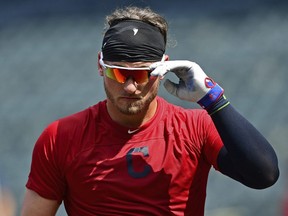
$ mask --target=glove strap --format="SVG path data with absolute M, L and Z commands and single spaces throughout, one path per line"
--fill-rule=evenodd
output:
M 223 95 L 224 91 L 219 85 L 215 83 L 215 86 L 209 90 L 207 94 L 197 102 L 202 108 L 207 110 L 212 105 L 219 100 L 219 98 Z

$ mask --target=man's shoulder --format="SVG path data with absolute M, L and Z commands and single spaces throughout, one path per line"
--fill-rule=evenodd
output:
M 179 115 L 180 113 L 182 114 L 189 115 L 206 116 L 208 115 L 207 111 L 204 110 L 200 108 L 186 108 L 176 104 L 171 103 L 167 101 L 163 98 L 162 97 L 158 97 L 158 103 L 159 101 L 161 107 L 168 113 L 171 115 Z
M 101 114 L 101 108 L 102 110 L 104 105 L 105 107 L 105 101 L 101 101 L 96 104 L 79 111 L 69 115 L 62 117 L 55 121 L 56 123 L 57 121 L 58 126 L 64 127 L 67 129 L 71 128 L 72 127 L 78 126 L 82 127 L 84 125 L 90 124 L 94 122 Z
M 101 101 L 96 104 L 83 109 L 79 111 L 63 117 L 59 119 L 61 121 L 66 120 L 70 121 L 77 120 L 81 120 L 87 118 L 87 116 L 91 115 L 93 116 L 98 115 L 100 111 L 103 106 L 104 101 Z
M 157 99 L 159 100 L 162 112 L 162 119 L 168 123 L 165 125 L 170 125 L 174 123 L 177 124 L 195 125 L 195 127 L 197 126 L 206 125 L 210 125 L 212 121 L 211 117 L 210 116 L 207 112 L 206 110 L 199 108 L 189 108 L 181 107 L 180 105 L 176 105 L 168 102 L 162 98 Z

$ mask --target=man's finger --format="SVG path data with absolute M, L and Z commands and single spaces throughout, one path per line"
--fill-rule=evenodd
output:
M 153 76 L 164 76 L 168 71 L 166 66 L 164 65 L 166 64 L 161 63 L 157 64 L 159 63 L 155 63 L 151 65 L 150 68 L 153 69 L 154 69 L 151 73 L 150 75 Z

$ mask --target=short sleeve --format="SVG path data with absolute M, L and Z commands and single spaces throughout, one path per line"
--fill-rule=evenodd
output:
M 217 170 L 219 170 L 218 164 L 217 161 L 218 155 L 222 147 L 224 146 L 221 138 L 211 118 L 208 114 L 206 114 L 203 119 L 205 123 L 204 124 L 204 131 L 205 137 L 204 141 L 203 150 L 205 157 L 210 164 Z
M 29 176 L 28 181 L 26 185 L 27 188 L 33 190 L 41 196 L 48 199 L 58 200 L 60 202 L 62 201 L 65 191 L 65 182 L 64 173 L 60 166 L 58 157 L 59 151 L 57 144 L 57 139 L 58 121 L 56 121 L 49 125 L 42 133 L 38 139 L 34 147 L 32 157 L 31 167 Z

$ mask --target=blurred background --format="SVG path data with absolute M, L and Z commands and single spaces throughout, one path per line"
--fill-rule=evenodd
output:
M 284 213 L 285 200 L 288 193 L 287 171 L 288 155 L 287 139 L 288 129 L 288 97 L 286 92 L 288 80 L 287 70 L 288 66 L 288 2 L 279 0 L 245 0 L 239 1 L 231 0 L 213 1 L 187 0 L 177 1 L 167 0 L 163 1 L 141 0 L 136 1 L 112 0 L 99 1 L 93 0 L 48 0 L 0 0 L 0 161 L 0 171 L 2 186 L 10 191 L 16 203 L 15 215 L 19 215 L 20 208 L 30 167 L 32 149 L 36 140 L 47 124 L 56 119 L 73 113 L 92 105 L 105 98 L 101 79 L 97 70 L 97 53 L 101 46 L 105 16 L 118 7 L 131 5 L 138 6 L 149 6 L 164 16 L 170 24 L 169 35 L 169 46 L 166 53 L 173 59 L 188 59 L 198 62 L 207 74 L 214 78 L 225 90 L 227 96 L 235 107 L 259 129 L 272 144 L 278 154 L 281 177 L 275 185 L 265 190 L 256 190 L 248 188 L 212 170 L 208 182 L 206 210 L 206 216 L 245 216 L 260 215 L 265 216 L 288 215 Z M 160 95 L 170 102 L 189 108 L 200 108 L 196 105 L 181 101 L 171 96 L 161 86 Z M 62 206 L 57 216 L 66 216 Z

